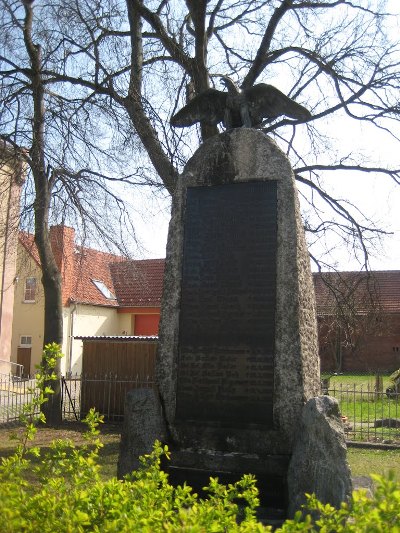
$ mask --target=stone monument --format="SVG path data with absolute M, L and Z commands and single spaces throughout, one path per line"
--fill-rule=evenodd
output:
M 267 502 L 295 510 L 296 504 L 289 506 L 288 497 L 300 502 L 295 491 L 303 487 L 302 480 L 287 481 L 289 466 L 300 430 L 303 409 L 306 403 L 320 394 L 320 383 L 314 291 L 293 173 L 287 158 L 274 142 L 261 132 L 251 128 L 237 128 L 207 140 L 191 158 L 179 180 L 173 202 L 168 241 L 156 371 L 160 398 L 148 394 L 149 410 L 143 410 L 143 421 L 136 411 L 133 424 L 140 428 L 147 417 L 146 412 L 157 412 L 158 426 L 152 427 L 148 441 L 149 451 L 156 435 L 170 446 L 172 454 L 168 468 L 172 479 L 191 482 L 196 476 L 204 486 L 209 475 L 217 475 L 223 480 L 237 479 L 244 473 L 255 473 Z M 140 449 L 143 454 L 143 437 L 138 448 L 132 440 L 135 431 L 130 430 L 122 437 L 119 476 L 135 465 L 134 457 Z M 138 392 L 133 392 L 129 400 L 134 402 Z

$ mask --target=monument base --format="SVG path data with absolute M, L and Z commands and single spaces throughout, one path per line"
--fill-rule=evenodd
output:
M 211 450 L 201 450 L 197 451 L 189 450 L 172 450 L 171 459 L 165 466 L 170 478 L 170 482 L 175 485 L 187 482 L 196 492 L 203 494 L 203 488 L 209 484 L 210 477 L 217 477 L 220 482 L 225 484 L 239 481 L 244 474 L 253 474 L 257 480 L 257 486 L 259 490 L 260 504 L 263 508 L 281 509 L 281 514 L 285 512 L 287 507 L 287 483 L 286 476 L 290 457 L 285 455 L 266 455 L 262 457 L 254 454 L 224 453 Z
M 126 395 L 124 409 L 124 422 L 121 436 L 119 456 L 117 468 L 117 476 L 120 480 L 126 475 L 139 468 L 140 464 L 139 457 L 152 452 L 155 440 L 163 442 L 167 441 L 165 421 L 162 414 L 161 405 L 156 391 L 152 389 L 135 389 L 130 391 Z
M 203 498 L 207 495 L 202 489 L 209 484 L 210 477 L 217 477 L 220 483 L 227 484 L 239 481 L 244 474 L 252 474 L 256 477 L 260 503 L 259 515 L 261 521 L 267 524 L 278 524 L 288 516 L 292 517 L 306 502 L 305 493 L 314 493 L 323 502 L 338 507 L 351 496 L 352 488 L 351 472 L 346 459 L 346 446 L 344 432 L 337 401 L 333 398 L 326 396 L 311 398 L 304 407 L 300 427 L 294 438 L 293 452 L 289 454 L 268 453 L 268 447 L 263 454 L 252 453 L 228 452 L 213 449 L 183 448 L 167 436 L 166 426 L 158 396 L 152 389 L 140 389 L 128 393 L 125 408 L 124 428 L 122 433 L 117 477 L 121 478 L 139 466 L 139 456 L 151 452 L 156 438 L 170 447 L 171 459 L 163 461 L 163 469 L 168 473 L 170 483 L 176 486 L 186 483 Z
M 328 503 L 337 508 L 351 497 L 353 487 L 350 468 L 346 458 L 347 450 L 343 425 L 340 414 L 338 402 L 335 398 L 327 396 L 319 396 L 309 400 L 303 409 L 300 430 L 295 440 L 293 452 L 288 471 L 289 508 L 288 513 L 290 517 L 306 502 L 305 494 L 314 494 L 323 503 Z

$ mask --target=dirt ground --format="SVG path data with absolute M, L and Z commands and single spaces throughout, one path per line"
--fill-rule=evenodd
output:
M 53 440 L 62 439 L 69 439 L 78 445 L 83 444 L 85 441 L 83 434 L 86 430 L 86 425 L 76 422 L 65 422 L 58 427 L 52 428 L 45 426 L 39 427 L 34 440 L 35 445 L 39 446 L 48 447 Z M 3 450 L 13 449 L 15 446 L 15 440 L 11 439 L 12 435 L 22 434 L 23 428 L 17 424 L 14 425 L 0 426 L 0 455 Z M 113 442 L 117 439 L 119 441 L 121 426 L 100 425 L 101 439 L 104 443 Z
M 368 475 L 372 473 L 387 474 L 390 469 L 394 471 L 398 479 L 400 479 L 400 449 L 387 451 L 378 449 L 363 449 L 350 447 L 348 451 L 348 459 L 353 475 Z M 100 426 L 101 433 L 100 438 L 104 447 L 100 450 L 99 461 L 101 467 L 102 477 L 106 479 L 116 475 L 120 440 L 121 425 L 104 424 Z M 53 440 L 62 439 L 70 439 L 78 446 L 85 442 L 83 436 L 86 426 L 76 422 L 64 422 L 59 428 L 51 428 L 44 426 L 38 429 L 33 445 L 47 449 Z M 16 447 L 16 440 L 10 440 L 11 435 L 22 432 L 22 426 L 15 425 L 11 427 L 0 426 L 0 457 L 10 455 Z

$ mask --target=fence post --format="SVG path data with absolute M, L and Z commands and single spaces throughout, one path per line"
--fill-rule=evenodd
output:
M 379 393 L 382 392 L 383 392 L 383 376 L 378 374 L 375 377 L 375 392 Z
M 322 394 L 327 395 L 329 395 L 330 380 L 329 376 L 328 378 L 322 378 L 321 380 L 322 390 Z

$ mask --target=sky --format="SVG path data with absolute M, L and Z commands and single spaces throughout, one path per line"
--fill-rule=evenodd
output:
M 399 213 L 400 201 L 400 185 L 397 185 L 387 177 L 361 174 L 348 176 L 342 174 L 334 188 L 338 192 L 338 196 L 342 195 L 349 199 L 375 222 L 378 227 L 386 230 L 389 234 L 383 237 L 377 248 L 370 251 L 370 269 L 375 270 L 400 270 L 400 217 Z M 338 248 L 332 253 L 332 257 L 340 270 L 360 270 L 360 264 L 344 249 Z
M 375 270 L 400 270 L 400 185 L 396 185 L 390 177 L 380 175 L 330 172 L 328 180 L 329 193 L 338 198 L 346 198 L 365 214 L 376 226 L 389 232 L 375 248 L 370 250 L 370 269 Z M 342 122 L 343 118 L 339 118 L 335 128 L 329 130 L 339 132 L 332 146 L 338 147 L 340 154 L 360 151 L 371 160 L 371 166 L 383 166 L 387 164 L 395 168 L 400 168 L 400 154 L 399 143 L 395 139 L 389 140 L 388 136 L 373 127 L 352 121 L 347 125 Z M 165 251 L 170 213 L 170 199 L 151 196 L 143 199 L 137 207 L 139 213 L 136 217 L 137 236 L 143 245 L 140 254 L 142 258 L 165 257 Z M 343 245 L 335 247 L 334 243 L 328 242 L 327 247 L 333 247 L 330 256 L 325 260 L 339 270 L 361 270 L 361 265 L 351 250 L 347 250 Z M 398 0 L 388 0 L 388 10 L 398 14 Z M 322 256 L 326 248 L 316 246 L 312 251 L 316 256 Z M 400 127 L 396 124 L 398 138 L 400 136 Z M 399 28 L 395 25 L 393 29 L 398 34 Z M 398 25 L 398 19 L 393 18 L 393 23 Z
M 378 177 L 364 174 L 348 176 L 342 174 L 336 181 L 334 189 L 338 196 L 346 196 L 365 213 L 369 215 L 379 226 L 392 233 L 384 238 L 379 248 L 373 252 L 370 258 L 370 267 L 374 270 L 400 270 L 400 186 L 396 185 L 389 178 L 380 176 Z M 143 210 L 139 205 L 137 208 L 139 212 L 136 216 L 137 235 L 143 247 L 140 251 L 140 258 L 156 258 L 165 257 L 165 251 L 170 213 L 170 203 L 168 197 L 158 198 L 152 196 L 146 200 L 142 197 Z M 331 262 L 336 264 L 337 268 L 341 270 L 360 270 L 360 264 L 344 249 L 336 248 L 331 255 Z
M 386 176 L 361 173 L 356 174 L 340 173 L 333 173 L 335 178 L 330 181 L 330 191 L 337 197 L 345 197 L 373 220 L 377 227 L 385 229 L 388 233 L 370 254 L 370 269 L 375 270 L 400 270 L 400 185 L 396 185 L 392 179 Z M 148 193 L 141 197 L 140 203 L 136 207 L 135 223 L 137 237 L 142 246 L 138 250 L 138 257 L 143 259 L 165 257 L 165 253 L 170 215 L 170 200 L 166 194 L 154 194 Z M 333 249 L 326 260 L 340 270 L 360 270 L 360 264 L 354 257 L 352 251 L 346 250 L 344 246 L 334 247 L 333 243 L 327 242 L 328 248 L 331 244 Z M 394 146 L 390 147 L 377 145 L 376 150 L 380 151 L 383 159 L 388 159 L 394 156 L 393 164 L 398 157 Z M 317 247 L 313 249 L 313 253 L 320 256 L 325 252 L 324 247 Z

